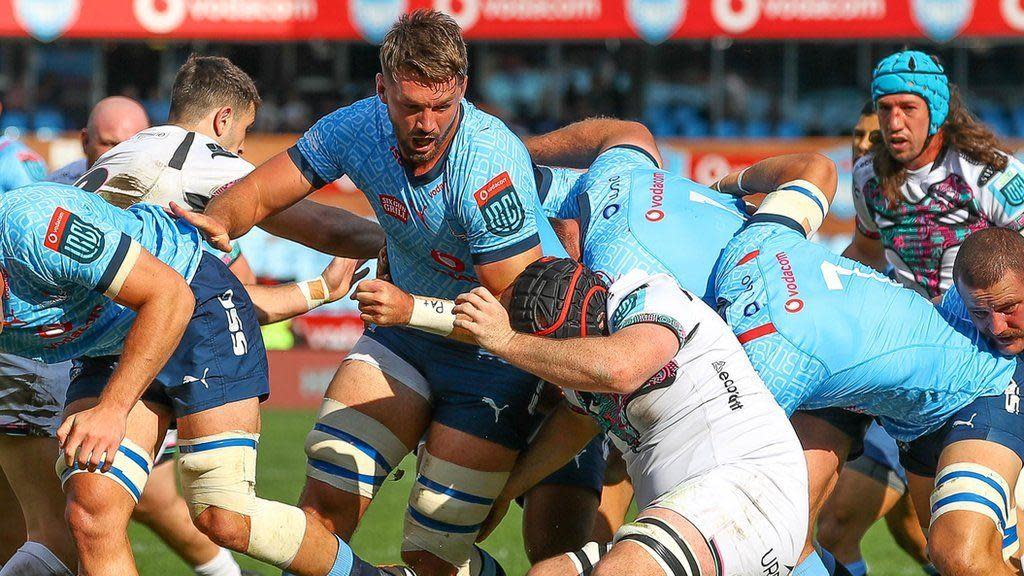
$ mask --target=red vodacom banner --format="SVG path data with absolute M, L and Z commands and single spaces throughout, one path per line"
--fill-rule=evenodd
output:
M 379 41 L 392 22 L 401 14 L 419 8 L 435 8 L 451 14 L 462 25 L 469 39 L 559 39 L 640 38 L 655 43 L 674 38 L 708 38 L 722 36 L 754 39 L 904 38 L 929 37 L 942 42 L 958 35 L 981 37 L 1017 37 L 1024 33 L 1024 0 L 0 0 L 0 36 L 34 36 L 46 41 L 62 36 L 78 38 L 151 38 L 241 40 L 277 40 L 326 39 Z

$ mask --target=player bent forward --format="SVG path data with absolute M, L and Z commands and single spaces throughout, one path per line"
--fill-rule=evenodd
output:
M 513 285 L 511 315 L 516 333 L 503 306 L 483 287 L 458 297 L 455 324 L 473 333 L 483 347 L 519 367 L 563 387 L 573 410 L 591 415 L 593 420 L 572 412 L 565 403 L 519 460 L 487 526 L 493 526 L 510 501 L 568 460 L 603 427 L 622 452 L 635 487 L 639 517 L 619 530 L 606 556 L 595 542 L 578 552 L 539 563 L 529 574 L 687 575 L 731 573 L 751 576 L 778 572 L 797 563 L 807 524 L 808 491 L 806 469 L 799 442 L 785 415 L 761 381 L 727 326 L 707 305 L 684 290 L 666 275 L 632 271 L 607 288 L 598 275 L 572 260 L 544 258 L 530 265 Z
M 0 337 L 0 350 L 50 363 L 82 357 L 81 371 L 73 378 L 67 394 L 67 417 L 57 432 L 64 452 L 57 465 L 68 496 L 67 519 L 78 549 L 82 575 L 136 575 L 126 531 L 128 521 L 152 467 L 152 460 L 172 416 L 178 417 L 181 485 L 196 525 L 216 543 L 304 576 L 377 576 L 380 572 L 355 558 L 348 546 L 297 508 L 259 498 L 255 493 L 256 455 L 260 426 L 258 402 L 268 395 L 267 364 L 253 300 L 218 258 L 203 252 L 198 231 L 153 205 L 139 204 L 122 211 L 89 192 L 62 185 L 40 183 L 5 194 L 0 205 L 0 254 L 2 258 L 4 306 L 9 315 Z M 289 285 L 271 300 L 273 306 L 299 303 L 297 310 L 309 309 L 298 286 Z

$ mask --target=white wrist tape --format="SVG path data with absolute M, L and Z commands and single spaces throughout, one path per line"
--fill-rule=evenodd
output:
M 778 189 L 768 194 L 757 210 L 757 214 L 772 214 L 789 218 L 805 228 L 809 237 L 816 232 L 821 225 L 828 212 L 829 205 L 827 196 L 813 183 L 803 180 L 794 180 L 781 185 Z
M 413 295 L 414 305 L 408 326 L 422 331 L 447 336 L 453 331 L 455 317 L 453 311 L 455 305 L 453 301 L 436 298 L 431 298 Z
M 309 310 L 319 307 L 329 300 L 330 292 L 327 284 L 322 275 L 314 279 L 298 282 L 297 285 L 305 299 Z

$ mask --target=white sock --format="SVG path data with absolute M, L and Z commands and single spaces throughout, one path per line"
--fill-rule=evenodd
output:
M 29 541 L 19 548 L 11 558 L 0 570 L 0 576 L 73 576 L 72 572 L 45 546 L 39 543 Z
M 240 576 L 241 570 L 231 553 L 227 549 L 221 548 L 218 554 L 211 560 L 201 565 L 194 567 L 195 574 L 202 576 Z

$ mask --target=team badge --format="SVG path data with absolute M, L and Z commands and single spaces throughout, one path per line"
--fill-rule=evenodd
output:
M 494 234 L 503 237 L 512 235 L 521 230 L 525 222 L 526 214 L 520 199 L 514 187 L 508 172 L 503 172 L 477 191 L 473 195 L 482 215 L 487 229 Z
M 37 39 L 46 42 L 52 41 L 66 32 L 78 18 L 80 11 L 80 0 L 14 0 L 12 4 L 15 19 L 28 33 Z
M 958 35 L 970 21 L 974 10 L 974 0 L 910 0 L 911 10 L 914 19 L 925 34 L 935 41 L 942 42 L 948 41 Z
M 1019 173 L 1006 174 L 997 181 L 996 187 L 1000 193 L 1010 205 L 1017 206 L 1024 204 L 1024 177 Z
M 47 248 L 69 257 L 78 262 L 85 264 L 91 263 L 98 259 L 104 248 L 104 237 L 101 230 L 62 207 L 58 207 L 54 212 L 48 225 L 44 244 Z
M 626 15 L 632 26 L 639 36 L 651 44 L 658 44 L 668 39 L 679 27 L 684 20 L 687 7 L 687 0 L 626 0 Z
M 367 40 L 375 44 L 380 43 L 392 25 L 407 9 L 407 0 L 353 0 L 348 2 L 350 19 L 359 33 Z

